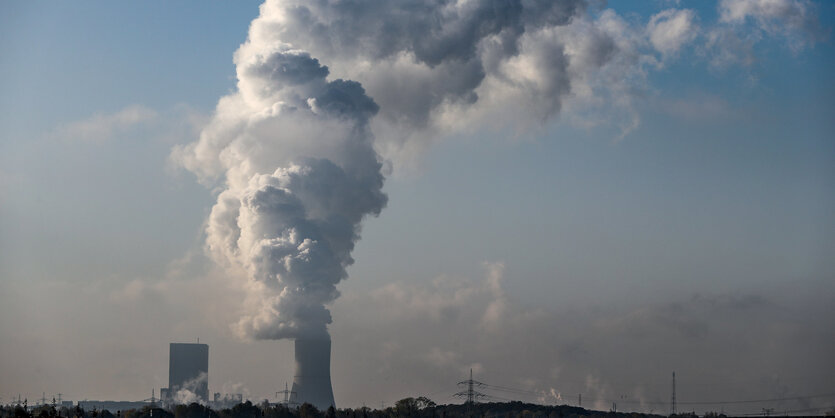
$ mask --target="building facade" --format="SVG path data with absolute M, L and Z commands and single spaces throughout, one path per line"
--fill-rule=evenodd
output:
M 169 361 L 169 385 L 163 398 L 170 403 L 187 403 L 199 401 L 208 402 L 209 398 L 208 383 L 208 345 L 196 343 L 171 343 Z

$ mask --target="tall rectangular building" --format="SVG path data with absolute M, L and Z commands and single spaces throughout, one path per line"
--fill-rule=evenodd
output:
M 184 389 L 189 391 L 205 402 L 209 401 L 208 382 L 208 345 L 193 343 L 170 343 L 169 372 L 169 383 L 168 392 L 172 402 L 184 397 L 181 391 Z

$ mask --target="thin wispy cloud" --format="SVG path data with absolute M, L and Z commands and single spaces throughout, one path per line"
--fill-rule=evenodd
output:
M 52 136 L 69 141 L 99 142 L 103 141 L 116 140 L 131 129 L 154 122 L 158 117 L 157 111 L 142 105 L 131 105 L 113 113 L 97 113 L 88 118 L 70 123 L 59 127 L 52 132 Z

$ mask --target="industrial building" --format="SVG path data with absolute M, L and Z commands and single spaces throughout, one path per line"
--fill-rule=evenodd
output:
M 201 401 L 205 403 L 209 401 L 208 380 L 208 345 L 196 343 L 170 343 L 169 360 L 169 387 L 161 390 L 161 396 L 166 403 L 177 403 L 187 399 L 191 401 Z M 196 395 L 196 399 L 190 399 L 189 393 Z

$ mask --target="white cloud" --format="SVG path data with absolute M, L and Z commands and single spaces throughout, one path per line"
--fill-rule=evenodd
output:
M 736 23 L 741 22 L 748 18 L 752 18 L 765 23 L 769 21 L 780 21 L 789 26 L 800 28 L 808 27 L 811 16 L 811 5 L 808 1 L 800 0 L 722 0 L 719 5 L 720 21 Z
M 813 43 L 823 37 L 823 31 L 820 26 L 814 5 L 806 0 L 722 0 L 719 5 L 720 22 L 725 24 L 742 25 L 752 20 L 756 28 L 772 36 L 782 37 L 793 50 L 797 51 L 803 48 L 808 44 Z
M 698 28 L 696 24 L 696 15 L 694 11 L 687 9 L 683 10 L 669 9 L 658 13 L 652 16 L 647 26 L 647 30 L 650 41 L 655 49 L 665 56 L 676 54 L 685 45 L 694 40 L 698 33 Z
M 756 46 L 766 39 L 773 39 L 778 44 L 785 45 L 795 53 L 824 38 L 827 32 L 821 27 L 814 4 L 805 0 L 722 0 L 718 5 L 719 20 L 706 30 L 704 36 L 705 42 L 700 52 L 707 58 L 710 70 L 725 70 L 735 66 L 750 67 L 757 62 Z
M 60 127 L 53 132 L 53 136 L 67 140 L 100 141 L 110 140 L 115 136 L 123 133 L 132 128 L 155 120 L 158 116 L 157 111 L 141 105 L 131 105 L 117 112 L 107 114 L 97 113 L 86 119 L 70 123 Z
M 648 91 L 647 75 L 649 71 L 659 66 L 658 60 L 648 51 L 645 31 L 643 27 L 628 21 L 611 9 L 606 9 L 595 20 L 588 16 L 573 20 L 569 27 L 559 28 L 558 37 L 564 42 L 569 62 L 568 70 L 571 80 L 571 94 L 564 103 L 563 116 L 570 123 L 587 128 L 614 126 L 618 131 L 615 140 L 622 139 L 640 125 L 640 118 L 634 104 Z
M 755 63 L 756 59 L 754 51 L 754 45 L 762 38 L 756 33 L 744 33 L 725 26 L 719 26 L 710 29 L 706 34 L 705 50 L 708 57 L 708 61 L 709 65 L 712 70 L 723 70 L 735 66 L 739 66 L 748 67 Z
M 385 306 L 387 313 L 384 317 L 390 320 L 412 318 L 428 318 L 434 321 L 453 323 L 461 321 L 466 322 L 473 322 L 483 329 L 490 330 L 496 329 L 505 318 L 507 311 L 507 298 L 501 284 L 505 265 L 497 262 L 485 263 L 486 276 L 481 282 L 448 276 L 440 276 L 431 281 L 430 285 L 415 286 L 400 282 L 389 283 L 371 294 L 376 301 Z M 477 313 L 473 311 L 472 306 L 479 306 Z
M 413 10 L 408 19 L 385 2 L 369 2 L 374 7 L 293 1 L 281 2 L 267 1 L 250 34 L 252 42 L 305 50 L 328 68 L 331 77 L 358 80 L 381 109 L 371 123 L 375 138 L 375 148 L 398 169 L 414 163 L 414 159 L 432 144 L 444 138 L 485 129 L 515 137 L 529 134 L 559 115 L 566 121 L 584 126 L 615 126 L 622 138 L 641 123 L 634 104 L 646 90 L 647 69 L 660 66 L 656 51 L 671 56 L 694 39 L 698 31 L 695 12 L 688 10 L 669 10 L 653 17 L 650 35 L 645 26 L 610 9 L 601 10 L 584 2 L 526 2 L 522 12 L 515 14 L 509 5 L 507 11 L 477 2 L 455 1 L 440 9 L 431 5 Z M 206 135 L 199 145 L 176 152 L 186 168 L 210 171 L 215 175 L 223 170 L 213 150 L 227 145 L 218 135 Z M 265 87 L 261 84 L 244 88 L 249 91 Z M 230 113 L 222 100 L 218 108 Z

